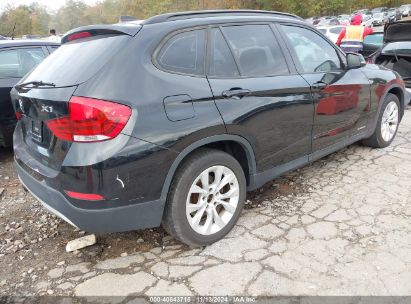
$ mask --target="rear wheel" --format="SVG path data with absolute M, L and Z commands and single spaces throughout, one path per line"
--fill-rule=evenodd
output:
M 380 112 L 376 128 L 372 136 L 363 142 L 368 146 L 378 148 L 383 148 L 389 146 L 395 137 L 397 132 L 400 120 L 400 102 L 397 96 L 392 94 L 388 94 L 385 99 Z
M 229 154 L 216 150 L 203 149 L 197 152 L 186 160 L 178 171 L 173 181 L 168 197 L 162 224 L 166 231 L 188 245 L 193 246 L 204 246 L 220 240 L 231 230 L 237 221 L 243 208 L 246 194 L 246 183 L 244 173 L 238 161 Z

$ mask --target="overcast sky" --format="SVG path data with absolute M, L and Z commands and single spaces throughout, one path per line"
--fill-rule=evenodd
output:
M 0 0 L 0 11 L 2 11 L 7 4 L 10 4 L 14 6 L 22 5 L 27 5 L 33 2 L 37 2 L 46 6 L 49 12 L 56 10 L 60 7 L 65 4 L 66 0 Z M 99 1 L 97 0 L 81 0 L 84 2 L 88 4 L 93 4 Z

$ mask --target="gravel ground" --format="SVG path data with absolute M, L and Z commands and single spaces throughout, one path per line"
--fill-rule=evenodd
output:
M 116 296 L 116 302 L 127 301 L 130 295 L 332 295 L 411 295 L 411 197 L 410 193 L 411 177 L 411 108 L 408 108 L 393 145 L 385 149 L 375 150 L 359 145 L 354 145 L 302 169 L 290 173 L 249 194 L 247 205 L 235 229 L 223 240 L 209 247 L 196 249 L 188 248 L 165 234 L 161 228 L 141 231 L 97 236 L 97 244 L 72 253 L 66 253 L 64 248 L 67 242 L 85 234 L 46 212 L 39 203 L 21 188 L 12 164 L 12 150 L 0 150 L 0 295 L 41 295 Z

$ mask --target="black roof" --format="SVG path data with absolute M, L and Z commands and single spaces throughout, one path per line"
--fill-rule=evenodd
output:
M 37 40 L 24 39 L 20 40 L 0 40 L 0 48 L 12 47 L 21 46 L 57 46 L 61 45 L 59 43 L 45 40 Z
M 287 13 L 273 11 L 253 10 L 204 10 L 202 11 L 191 11 L 174 13 L 170 13 L 158 15 L 150 18 L 142 22 L 142 24 L 152 24 L 165 22 L 170 21 L 191 19 L 196 18 L 219 17 L 230 17 L 253 16 L 259 16 L 284 17 L 292 19 L 302 20 L 301 18 L 295 15 Z

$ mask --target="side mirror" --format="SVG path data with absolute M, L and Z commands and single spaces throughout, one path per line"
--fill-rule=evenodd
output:
M 366 65 L 366 62 L 364 58 L 361 54 L 353 53 L 347 53 L 347 69 L 353 69 L 360 68 Z

